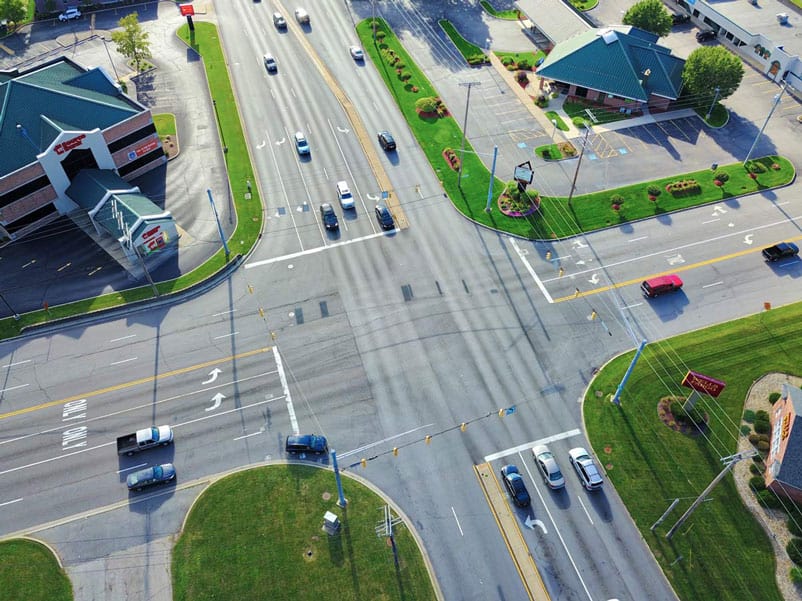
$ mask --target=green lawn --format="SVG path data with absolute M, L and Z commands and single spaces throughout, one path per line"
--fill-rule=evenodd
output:
M 513 52 L 495 51 L 494 53 L 505 66 L 510 65 L 514 66 L 513 70 L 522 63 L 527 70 L 536 65 L 541 58 L 545 58 L 545 54 L 543 51 L 531 52 Z
M 781 600 L 774 578 L 774 556 L 767 537 L 742 504 L 730 475 L 713 492 L 669 542 L 664 535 L 721 469 L 720 457 L 735 453 L 744 400 L 752 383 L 768 372 L 800 374 L 802 303 L 786 307 L 764 311 L 754 316 L 648 345 L 622 394 L 620 409 L 608 401 L 608 396 L 614 392 L 634 353 L 629 353 L 610 362 L 592 382 L 585 397 L 584 416 L 588 437 L 617 491 L 681 599 L 689 601 L 700 599 L 741 601 L 745 599 Z M 724 381 L 728 386 L 717 400 L 705 398 L 697 405 L 711 416 L 707 437 L 683 435 L 667 428 L 657 416 L 657 403 L 662 395 L 675 394 L 686 396 L 690 392 L 679 384 L 688 368 Z M 649 529 L 676 497 L 682 501 L 653 535 Z
M 603 124 L 626 120 L 630 117 L 623 113 L 621 113 L 617 110 L 609 110 L 601 106 L 566 100 L 563 105 L 563 110 L 572 118 L 579 117 L 591 123 Z M 590 109 L 595 120 L 591 119 L 585 109 Z
M 159 136 L 161 137 L 169 135 L 175 136 L 177 132 L 176 129 L 176 123 L 174 115 L 169 113 L 164 113 L 162 114 L 154 114 L 153 117 L 155 127 Z
M 422 555 L 408 529 L 401 523 L 394 530 L 400 568 L 396 568 L 388 538 L 376 536 L 375 527 L 383 518 L 384 501 L 369 489 L 347 478 L 342 479 L 348 505 L 345 511 L 336 506 L 338 496 L 332 471 L 293 464 L 253 469 L 231 475 L 209 487 L 193 507 L 175 547 L 172 561 L 173 597 L 175 601 L 290 599 L 296 601 L 342 600 L 431 601 L 435 595 Z M 342 522 L 341 533 L 333 538 L 321 530 L 326 510 L 337 514 Z
M 437 21 L 454 44 L 457 49 L 469 64 L 474 65 L 480 65 L 488 62 L 487 57 L 482 48 L 468 41 L 462 37 L 450 21 L 443 19 Z
M 594 8 L 599 4 L 599 0 L 569 0 L 569 3 L 581 12 L 590 10 Z
M 486 12 L 492 16 L 500 19 L 511 20 L 518 20 L 520 15 L 519 11 L 515 10 L 505 10 L 499 11 L 494 8 L 487 0 L 480 0 L 480 4 Z
M 568 125 L 564 121 L 559 114 L 554 111 L 546 111 L 545 116 L 553 123 L 555 120 L 557 123 L 556 128 L 562 131 L 568 131 L 569 129 Z
M 39 542 L 26 539 L 16 539 L 0 542 L 0 597 L 5 601 L 72 601 L 74 597 L 69 579 L 50 550 Z

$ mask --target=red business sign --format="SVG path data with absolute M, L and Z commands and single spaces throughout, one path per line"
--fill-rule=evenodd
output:
M 81 134 L 73 138 L 65 141 L 56 145 L 54 149 L 56 154 L 60 155 L 65 153 L 69 151 L 82 145 L 82 141 L 86 138 L 86 134 Z
M 696 372 L 689 370 L 685 376 L 681 384 L 694 390 L 700 392 L 705 393 L 715 398 L 724 390 L 726 384 L 723 382 Z
M 183 5 L 179 5 L 180 10 L 180 14 L 183 16 L 190 16 L 195 14 L 194 12 L 194 8 L 192 4 L 181 4 Z
M 151 140 L 145 144 L 135 149 L 135 153 L 136 157 L 139 157 L 150 152 L 158 147 L 158 140 Z

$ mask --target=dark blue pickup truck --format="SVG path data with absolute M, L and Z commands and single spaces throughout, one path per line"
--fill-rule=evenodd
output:
M 774 262 L 786 258 L 794 257 L 799 254 L 799 249 L 796 244 L 789 242 L 782 242 L 775 245 L 763 249 L 762 254 L 765 260 L 769 262 Z

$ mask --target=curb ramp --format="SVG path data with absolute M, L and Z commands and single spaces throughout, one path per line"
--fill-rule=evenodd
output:
M 474 466 L 477 478 L 492 512 L 524 586 L 531 601 L 552 601 L 542 579 L 524 538 L 517 518 L 510 507 L 508 498 L 489 463 Z

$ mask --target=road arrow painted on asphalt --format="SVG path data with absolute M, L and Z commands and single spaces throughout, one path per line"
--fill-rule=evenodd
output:
M 220 406 L 223 399 L 226 398 L 222 393 L 218 393 L 212 398 L 214 405 L 205 409 L 206 412 L 212 411 L 216 409 Z
M 744 240 L 745 244 L 749 245 L 753 244 L 753 234 L 747 234 L 746 236 L 745 234 Z
M 590 279 L 589 280 L 590 283 L 596 285 L 594 284 L 598 284 L 599 280 L 599 277 L 597 273 L 594 273 Z
M 337 125 L 337 130 L 341 133 L 349 133 L 350 130 L 346 128 L 342 128 L 338 126 Z
M 541 520 L 535 519 L 528 515 L 525 521 L 525 526 L 534 531 L 534 526 L 538 526 L 542 530 L 544 534 L 547 534 L 547 530 L 544 524 Z
M 286 138 L 282 138 L 274 143 L 277 145 L 280 145 L 284 143 L 286 140 Z
M 257 144 L 256 148 L 259 149 L 264 148 L 266 144 L 266 140 L 264 140 L 259 144 Z
M 222 370 L 218 368 L 214 368 L 209 374 L 210 378 L 209 379 L 202 382 L 203 385 L 209 384 L 215 381 L 220 373 L 222 373 Z

